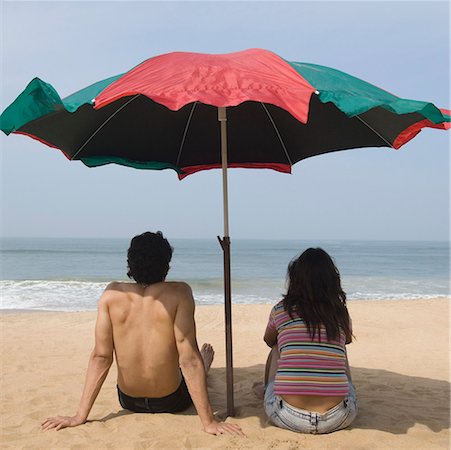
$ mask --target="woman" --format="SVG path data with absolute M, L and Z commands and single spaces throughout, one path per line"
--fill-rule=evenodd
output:
M 346 307 L 346 296 L 341 286 L 339 273 L 330 256 L 320 248 L 309 248 L 289 264 L 287 277 L 288 289 L 283 299 L 272 308 L 264 338 L 268 346 L 272 348 L 266 364 L 264 405 L 265 411 L 272 423 L 277 426 L 301 433 L 329 433 L 349 426 L 357 415 L 357 403 L 355 389 L 352 383 L 345 345 L 352 342 L 351 320 Z

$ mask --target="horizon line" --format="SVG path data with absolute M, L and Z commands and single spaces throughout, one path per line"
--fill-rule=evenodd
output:
M 426 242 L 449 243 L 451 242 L 451 238 L 443 239 L 417 239 L 383 238 L 355 238 L 321 237 L 306 237 L 302 238 L 296 237 L 261 237 L 257 238 L 253 237 L 236 237 L 230 236 L 231 240 L 245 241 L 342 241 L 355 242 L 359 241 L 374 242 Z M 109 240 L 129 240 L 134 236 L 113 236 L 109 237 L 101 236 L 0 236 L 0 239 L 66 239 Z M 169 237 L 165 234 L 165 238 L 177 240 L 217 240 L 217 236 L 207 237 L 179 237 L 173 236 Z

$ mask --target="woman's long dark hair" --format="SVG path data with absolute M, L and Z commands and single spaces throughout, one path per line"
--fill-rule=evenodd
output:
M 321 340 L 321 325 L 325 326 L 328 341 L 338 340 L 341 330 L 345 333 L 347 343 L 351 342 L 352 336 L 349 314 L 346 305 L 346 295 L 341 286 L 339 271 L 329 255 L 322 248 L 309 248 L 298 257 L 290 262 L 287 275 L 288 286 L 287 293 L 283 299 L 284 308 L 293 319 L 295 315 L 304 320 L 313 341 L 316 334 Z

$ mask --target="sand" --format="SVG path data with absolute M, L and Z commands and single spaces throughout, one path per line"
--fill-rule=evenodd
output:
M 210 436 L 203 432 L 193 408 L 177 415 L 161 414 L 153 415 L 128 413 L 120 408 L 115 391 L 116 370 L 113 366 L 85 425 L 59 431 L 40 432 L 40 422 L 49 415 L 74 414 L 81 393 L 87 361 L 93 342 L 94 312 L 73 313 L 34 312 L 2 313 L 1 343 L 2 351 L 1 448 L 54 449 L 143 449 L 147 448 L 168 449 L 337 449 L 450 449 L 449 318 L 449 301 L 445 299 L 404 301 L 352 301 L 348 303 L 357 340 L 348 347 L 352 374 L 358 392 L 360 412 L 351 428 L 327 435 L 301 435 L 271 426 L 263 414 L 262 403 L 251 390 L 252 383 L 261 379 L 268 349 L 261 340 L 271 305 L 233 305 L 233 320 L 236 417 L 227 420 L 239 423 L 248 436 Z M 225 373 L 223 308 L 219 306 L 200 306 L 196 312 L 199 344 L 207 340 L 215 346 L 216 354 L 209 377 L 209 389 L 212 406 L 220 416 L 225 410 Z

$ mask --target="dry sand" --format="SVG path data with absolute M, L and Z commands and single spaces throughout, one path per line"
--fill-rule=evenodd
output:
M 228 419 L 241 425 L 247 436 L 210 436 L 201 431 L 200 422 L 193 409 L 176 415 L 160 414 L 152 415 L 127 413 L 118 404 L 115 388 L 116 371 L 113 365 L 85 426 L 58 431 L 40 432 L 40 421 L 50 415 L 74 413 L 81 393 L 87 361 L 93 342 L 94 313 L 61 313 L 27 312 L 2 314 L 2 333 L 1 448 L 78 449 L 143 449 L 147 448 L 170 449 L 194 448 L 249 449 L 445 449 L 450 447 L 449 325 L 449 301 L 445 299 L 404 301 L 352 301 L 348 303 L 357 340 L 348 347 L 353 378 L 358 392 L 360 412 L 351 428 L 327 435 L 300 435 L 269 425 L 262 411 L 262 402 L 252 393 L 251 385 L 262 378 L 267 349 L 261 339 L 271 305 L 233 305 L 233 318 L 236 418 Z M 196 310 L 199 343 L 206 341 L 214 345 L 216 353 L 209 379 L 209 393 L 214 410 L 223 415 L 225 408 L 225 376 L 223 308 L 219 306 L 202 306 Z

